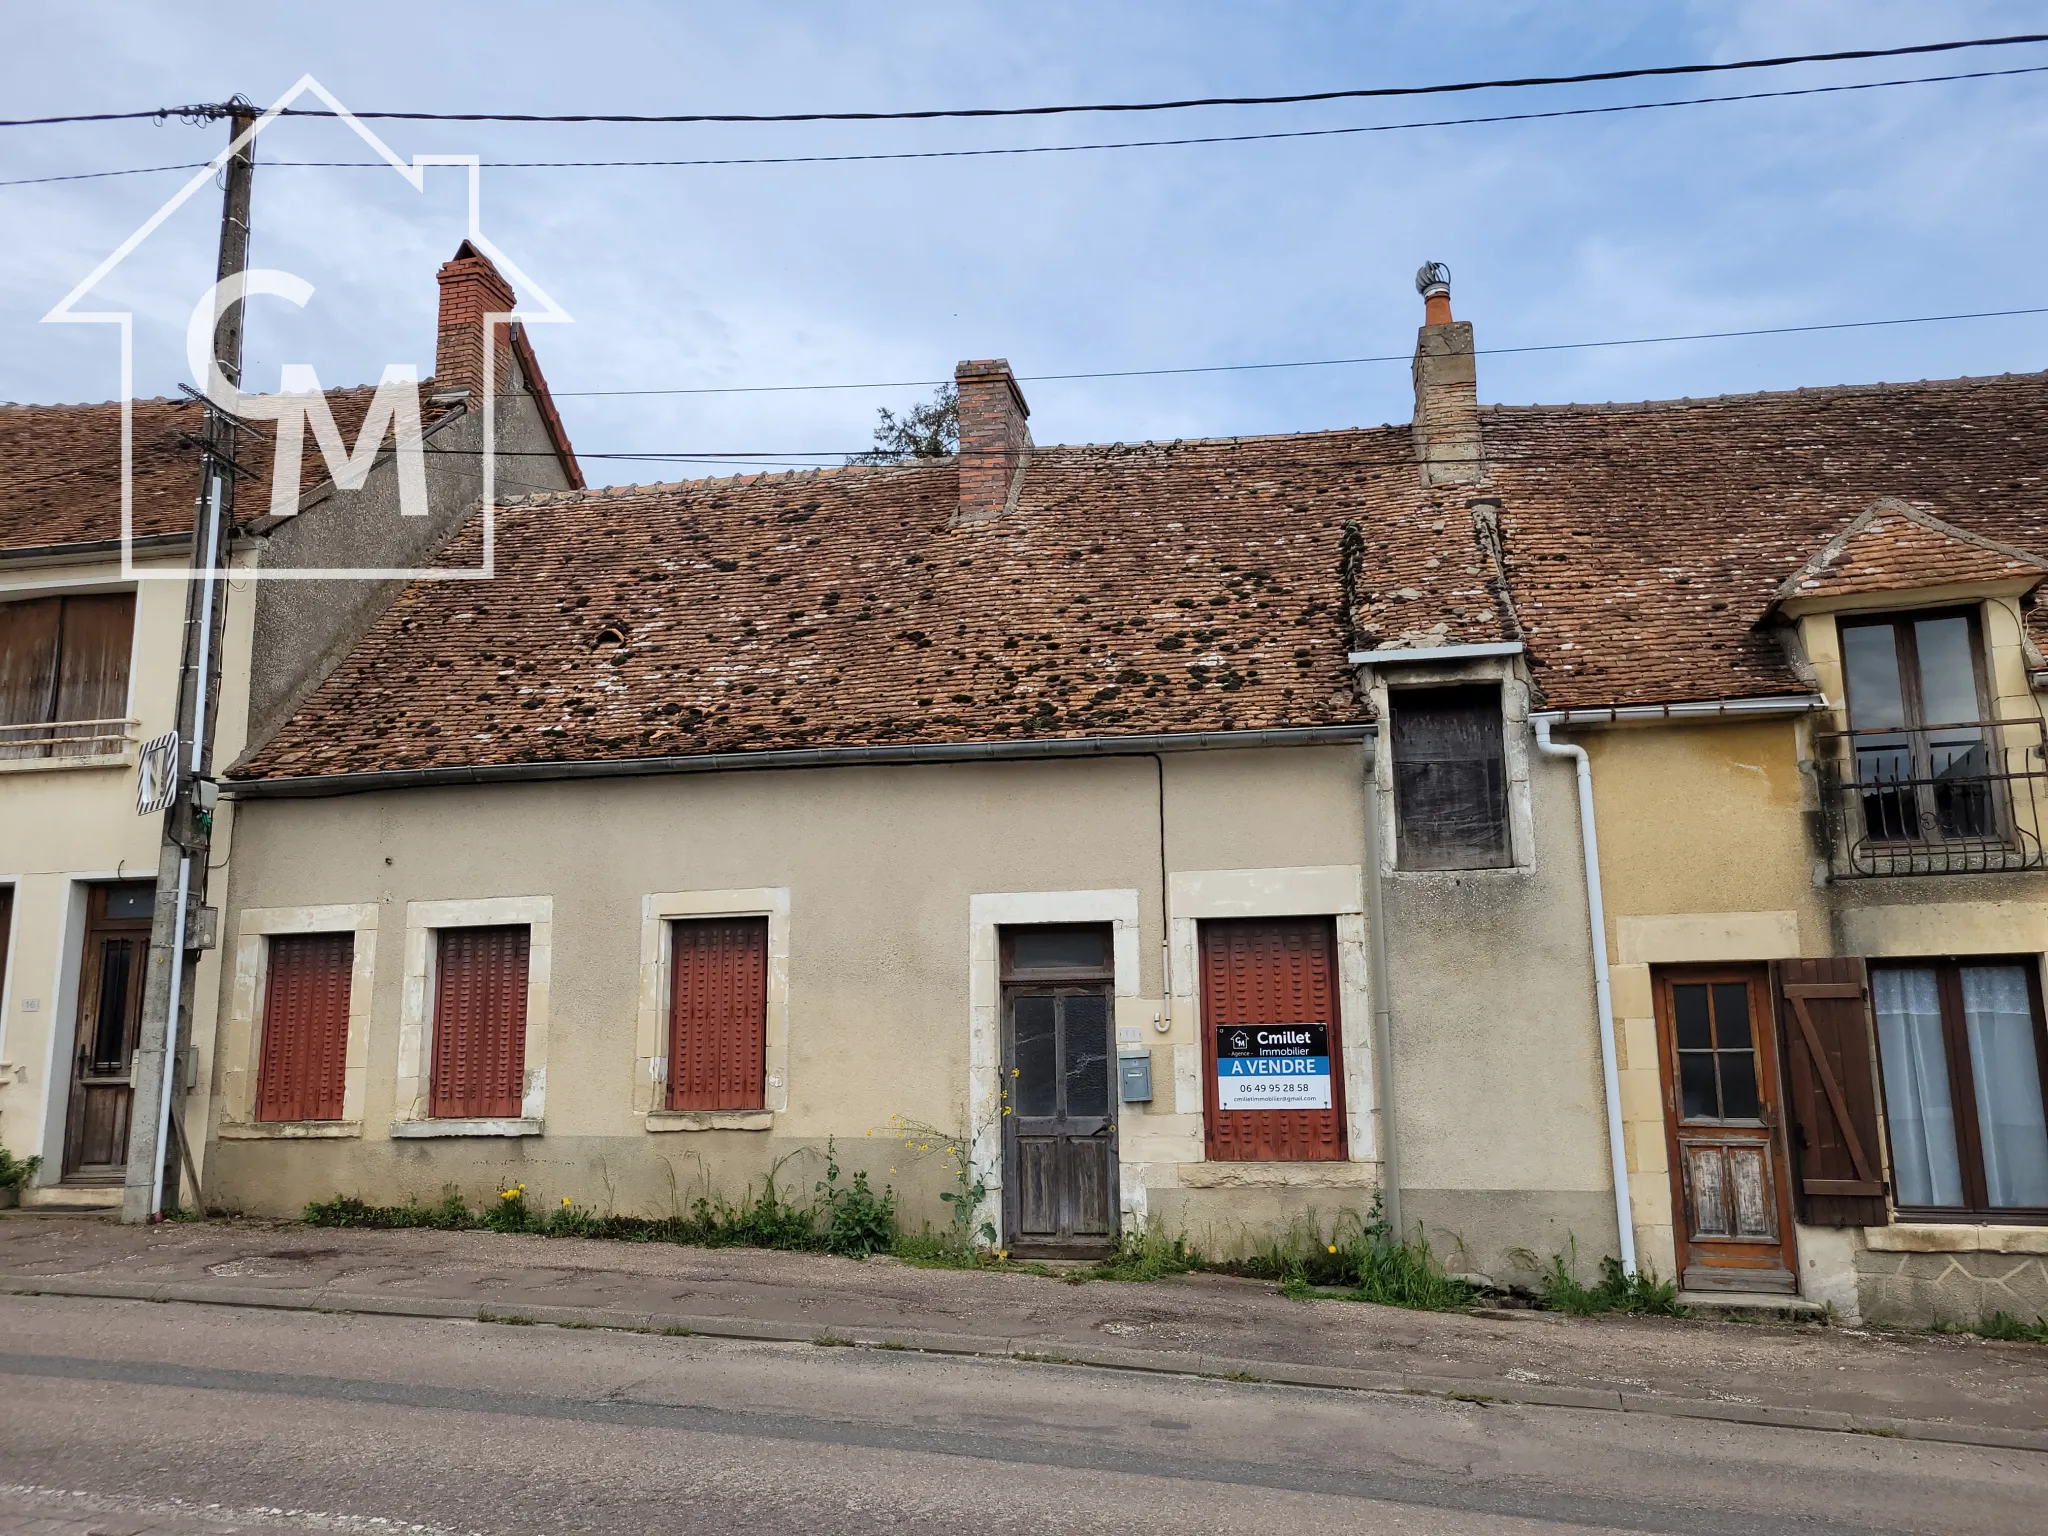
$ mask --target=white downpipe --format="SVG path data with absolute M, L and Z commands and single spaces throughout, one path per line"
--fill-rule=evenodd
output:
M 1546 755 L 1574 761 L 1580 816 L 1609 1144 L 1622 1267 L 1626 1275 L 1635 1276 L 1637 1266 L 1623 1127 L 1600 868 L 1589 758 L 1584 748 L 1551 740 L 1553 717 L 1531 716 L 1539 749 Z
M 190 773 L 195 776 L 202 770 L 204 746 L 207 739 L 208 681 L 210 674 L 214 592 L 221 518 L 222 478 L 218 474 L 213 479 L 208 500 L 208 537 L 201 609 L 201 631 L 196 680 L 195 718 L 190 758 Z M 182 928 L 179 943 L 183 943 Z

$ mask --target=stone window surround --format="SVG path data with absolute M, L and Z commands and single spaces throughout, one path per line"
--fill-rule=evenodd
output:
M 1862 1228 L 1863 1246 L 1871 1251 L 1892 1252 L 1949 1253 L 1974 1252 L 2008 1255 L 2048 1255 L 2048 1226 L 1953 1222 L 1901 1222 L 1886 1226 Z
M 649 1133 L 719 1130 L 771 1131 L 777 1114 L 787 1112 L 790 1002 L 789 972 L 791 892 L 785 887 L 652 893 L 643 897 L 635 1066 L 632 1082 L 633 1110 Z M 664 1104 L 668 1070 L 671 945 L 669 928 L 677 920 L 722 917 L 766 917 L 767 925 L 764 1107 L 758 1111 L 671 1111 Z
M 405 1139 L 463 1136 L 516 1137 L 541 1134 L 544 1118 L 551 963 L 552 899 L 549 895 L 407 902 L 406 911 L 405 966 L 402 982 L 396 1105 L 389 1135 Z M 429 1113 L 436 933 L 444 928 L 525 925 L 530 933 L 523 1095 L 519 1117 L 472 1119 L 434 1119 Z
M 366 1089 L 379 905 L 368 904 L 243 909 L 238 915 L 227 1040 L 243 1042 L 234 1062 L 223 1062 L 221 1139 L 302 1139 L 360 1137 Z M 340 1120 L 268 1122 L 254 1118 L 265 1020 L 263 1008 L 272 939 L 279 936 L 348 932 L 354 937 L 348 1017 L 343 1108 Z
M 971 894 L 969 901 L 969 1020 L 968 1135 L 973 1166 L 985 1186 L 986 1197 L 974 1214 L 974 1224 L 991 1223 L 1000 1228 L 1003 1168 L 1001 1122 L 1001 991 L 998 935 L 1001 927 L 1058 923 L 1107 923 L 1112 926 L 1113 986 L 1118 1022 L 1140 995 L 1139 898 L 1136 889 Z
M 1202 1051 L 1199 1034 L 1201 1012 L 1198 925 L 1202 919 L 1333 916 L 1337 942 L 1337 998 L 1346 1102 L 1347 1157 L 1351 1164 L 1377 1162 L 1374 1066 L 1362 865 L 1174 872 L 1168 883 L 1174 1016 L 1187 1022 L 1195 1040 L 1174 1045 L 1175 1113 L 1203 1116 Z M 1262 1182 L 1261 1173 L 1274 1182 L 1346 1182 L 1333 1168 L 1325 1181 L 1312 1177 L 1324 1164 L 1210 1165 L 1200 1167 L 1240 1175 L 1225 1182 Z M 1202 1174 L 1183 1169 L 1181 1183 L 1203 1182 Z
M 1397 867 L 1397 817 L 1391 732 L 1383 729 L 1380 739 L 1388 749 L 1373 752 L 1370 770 L 1375 776 L 1380 822 L 1378 830 L 1383 876 L 1405 880 L 1496 878 L 1528 873 L 1535 865 L 1529 714 L 1530 691 L 1519 656 L 1501 656 L 1427 662 L 1403 662 L 1395 650 L 1358 666 L 1376 720 L 1389 722 L 1391 682 L 1400 688 L 1499 683 L 1503 714 L 1503 753 L 1509 825 L 1510 862 L 1505 866 L 1447 870 L 1413 870 Z

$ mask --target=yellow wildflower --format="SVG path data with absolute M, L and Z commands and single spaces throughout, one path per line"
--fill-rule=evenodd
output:
M 1334 1254 L 1338 1251 L 1336 1245 L 1332 1244 L 1328 1246 L 1328 1251 L 1330 1254 Z

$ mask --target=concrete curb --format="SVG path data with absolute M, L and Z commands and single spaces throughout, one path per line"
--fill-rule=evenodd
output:
M 1817 1409 L 1478 1378 L 1448 1377 L 1198 1354 L 1182 1355 L 1053 1340 L 858 1327 L 842 1333 L 831 1326 L 608 1308 L 508 1305 L 440 1298 L 182 1281 L 159 1282 L 0 1275 L 0 1294 L 131 1300 L 692 1335 L 741 1341 L 821 1344 L 977 1357 L 1351 1391 L 1430 1396 L 1449 1400 L 1643 1414 L 2048 1453 L 2048 1432 Z

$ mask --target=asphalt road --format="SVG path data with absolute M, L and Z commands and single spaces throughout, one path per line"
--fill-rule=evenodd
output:
M 1088 1531 L 1189 1536 L 1215 1531 L 1498 1533 L 1591 1529 L 1690 1533 L 2037 1532 L 2048 1508 L 2048 1455 L 1633 1415 L 1356 1394 L 803 1344 L 756 1344 L 547 1328 L 47 1298 L 0 1298 L 0 1536 L 336 1532 L 364 1536 L 465 1532 L 778 1533 Z

